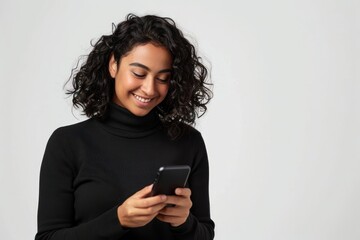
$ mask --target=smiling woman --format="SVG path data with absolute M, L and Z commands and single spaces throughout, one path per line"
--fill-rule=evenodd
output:
M 113 63 L 112 68 L 118 72 L 122 61 L 130 54 L 132 58 L 137 58 L 160 67 L 163 65 L 166 69 L 153 69 L 141 62 L 131 62 L 134 68 L 133 75 L 140 78 L 145 76 L 145 70 L 153 75 L 155 70 L 159 73 L 171 71 L 170 76 L 161 76 L 169 79 L 169 88 L 165 98 L 155 107 L 170 137 L 174 139 L 180 136 L 187 130 L 187 126 L 195 123 L 195 119 L 207 111 L 206 105 L 212 97 L 212 93 L 208 87 L 207 78 L 207 70 L 200 60 L 193 45 L 185 38 L 172 19 L 149 15 L 141 18 L 129 13 L 126 21 L 119 23 L 112 35 L 103 35 L 94 46 L 93 51 L 89 54 L 85 63 L 77 71 L 73 71 L 73 89 L 67 92 L 73 96 L 73 103 L 75 107 L 82 107 L 87 117 L 105 118 L 109 105 L 114 99 L 114 84 L 119 81 L 111 81 L 117 76 L 109 67 L 109 60 Z M 153 54 L 154 52 L 162 54 L 161 58 Z M 159 75 L 159 80 L 166 80 Z M 136 65 L 140 71 L 135 71 Z
M 169 87 L 169 81 L 171 74 L 172 57 L 168 50 L 165 47 L 157 46 L 151 43 L 147 43 L 147 44 L 134 47 L 128 54 L 121 59 L 119 66 L 113 55 L 110 60 L 109 67 L 110 74 L 115 80 L 115 89 L 114 102 L 127 109 L 135 115 L 140 116 L 144 116 L 163 101 L 167 94 Z
M 205 145 L 201 134 L 191 126 L 206 110 L 206 105 L 211 98 L 212 93 L 206 86 L 207 71 L 196 54 L 195 47 L 184 38 L 182 33 L 171 19 L 150 15 L 142 17 L 129 15 L 125 21 L 118 24 L 113 34 L 101 36 L 84 63 L 71 76 L 73 89 L 67 91 L 73 98 L 74 107 L 81 107 L 89 119 L 85 121 L 55 130 L 48 142 L 41 166 L 38 217 L 38 230 L 35 239 L 67 240 L 130 239 L 190 239 L 209 240 L 214 238 L 214 223 L 210 217 L 208 160 Z M 174 195 L 151 195 L 152 184 L 158 168 L 169 165 L 187 165 L 192 168 L 186 186 L 177 188 Z

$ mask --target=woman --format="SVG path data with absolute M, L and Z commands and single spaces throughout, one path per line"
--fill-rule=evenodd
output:
M 38 218 L 38 232 L 35 239 L 75 239 L 79 240 L 112 239 L 214 239 L 214 224 L 210 217 L 208 187 L 208 162 L 205 146 L 200 133 L 191 126 L 197 117 L 206 111 L 206 106 L 212 95 L 205 82 L 207 71 L 197 57 L 194 47 L 184 38 L 182 33 L 171 19 L 151 15 L 140 17 L 130 14 L 125 21 L 120 23 L 111 35 L 104 35 L 97 42 L 83 65 L 72 74 L 73 89 L 67 92 L 73 96 L 74 107 L 81 107 L 89 119 L 80 123 L 60 128 L 53 133 L 48 142 L 41 167 Z M 167 165 L 190 165 L 191 171 L 187 186 L 183 188 L 178 188 L 173 196 L 158 195 L 150 196 L 153 181 L 158 168 Z

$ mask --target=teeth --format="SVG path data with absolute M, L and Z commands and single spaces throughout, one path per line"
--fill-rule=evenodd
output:
M 147 103 L 151 101 L 151 99 L 149 98 L 143 98 L 135 94 L 134 93 L 135 98 L 140 101 L 144 103 Z

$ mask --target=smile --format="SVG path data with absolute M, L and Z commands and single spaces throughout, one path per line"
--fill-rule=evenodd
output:
M 144 98 L 137 95 L 133 93 L 134 97 L 141 102 L 146 103 L 150 102 L 152 99 L 150 98 Z

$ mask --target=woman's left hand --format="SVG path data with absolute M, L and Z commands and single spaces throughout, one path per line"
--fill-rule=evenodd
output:
M 192 202 L 190 198 L 191 194 L 191 190 L 188 188 L 177 188 L 175 192 L 176 195 L 171 196 L 167 196 L 167 200 L 164 202 L 171 205 L 176 205 L 174 206 L 169 206 L 165 207 L 161 210 L 157 216 L 158 219 L 164 222 L 170 223 L 172 227 L 176 227 L 184 223 L 188 217 L 190 212 L 190 208 L 192 207 Z

